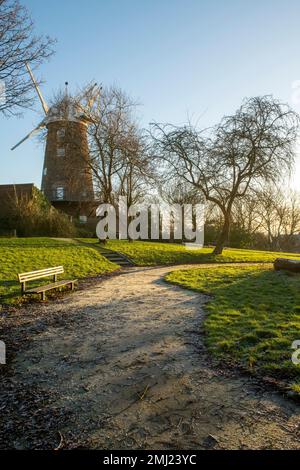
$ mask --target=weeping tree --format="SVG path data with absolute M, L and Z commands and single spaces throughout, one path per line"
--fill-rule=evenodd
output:
M 211 130 L 199 131 L 190 124 L 179 128 L 169 124 L 152 124 L 152 133 L 156 158 L 160 159 L 164 173 L 170 178 L 170 174 L 185 181 L 196 189 L 204 196 L 206 200 L 216 205 L 222 213 L 223 222 L 213 254 L 221 254 L 229 236 L 231 217 L 234 202 L 243 197 L 252 189 L 270 182 L 276 182 L 286 172 L 290 171 L 294 162 L 294 148 L 299 126 L 298 115 L 290 109 L 288 105 L 281 103 L 270 96 L 247 98 L 234 115 L 224 117 L 218 125 Z

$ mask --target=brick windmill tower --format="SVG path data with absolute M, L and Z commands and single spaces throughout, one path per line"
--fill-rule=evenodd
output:
M 89 121 L 80 107 L 77 100 L 68 95 L 67 82 L 65 92 L 53 107 L 48 107 L 28 65 L 27 68 L 40 100 L 45 116 L 38 126 L 34 129 L 12 148 L 13 150 L 42 128 L 46 128 L 47 132 L 41 189 L 52 205 L 81 223 L 84 224 L 94 217 L 96 204 L 93 186 L 92 170 L 89 164 L 89 153 L 87 137 L 87 128 Z

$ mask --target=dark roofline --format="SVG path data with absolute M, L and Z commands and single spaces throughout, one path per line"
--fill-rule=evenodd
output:
M 5 190 L 14 189 L 32 189 L 34 187 L 34 183 L 26 183 L 22 184 L 10 184 L 0 185 L 0 191 L 1 189 Z

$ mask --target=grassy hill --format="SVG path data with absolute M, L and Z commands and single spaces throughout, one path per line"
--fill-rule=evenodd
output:
M 20 285 L 17 278 L 18 273 L 36 270 L 59 265 L 63 265 L 65 269 L 65 273 L 61 278 L 82 278 L 110 272 L 118 268 L 118 265 L 111 263 L 101 256 L 95 249 L 84 246 L 80 246 L 71 240 L 62 240 L 50 238 L 24 238 L 10 239 L 0 238 L 0 304 L 14 302 L 20 299 Z M 49 279 L 39 281 L 40 284 L 49 282 Z
M 264 262 L 268 263 L 272 262 L 278 257 L 295 258 L 300 260 L 300 253 L 295 254 L 289 253 L 261 251 L 255 250 L 231 249 L 225 249 L 222 255 L 213 256 L 213 248 L 205 248 L 197 250 L 185 248 L 183 245 L 167 243 L 162 243 L 138 241 L 130 242 L 123 240 L 108 240 L 105 246 L 110 249 L 115 250 L 128 256 L 138 265 L 152 266 L 157 265 L 166 265 L 190 263 L 207 263 L 254 262 Z M 82 240 L 97 246 L 99 240 L 95 239 L 84 239 Z

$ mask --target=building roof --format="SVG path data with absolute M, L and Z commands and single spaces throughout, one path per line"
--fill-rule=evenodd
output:
M 34 184 L 32 183 L 26 183 L 22 184 L 10 184 L 0 185 L 0 191 L 3 193 L 7 192 L 11 192 L 15 193 L 15 191 L 23 193 L 24 192 L 30 193 L 32 190 L 34 186 Z

